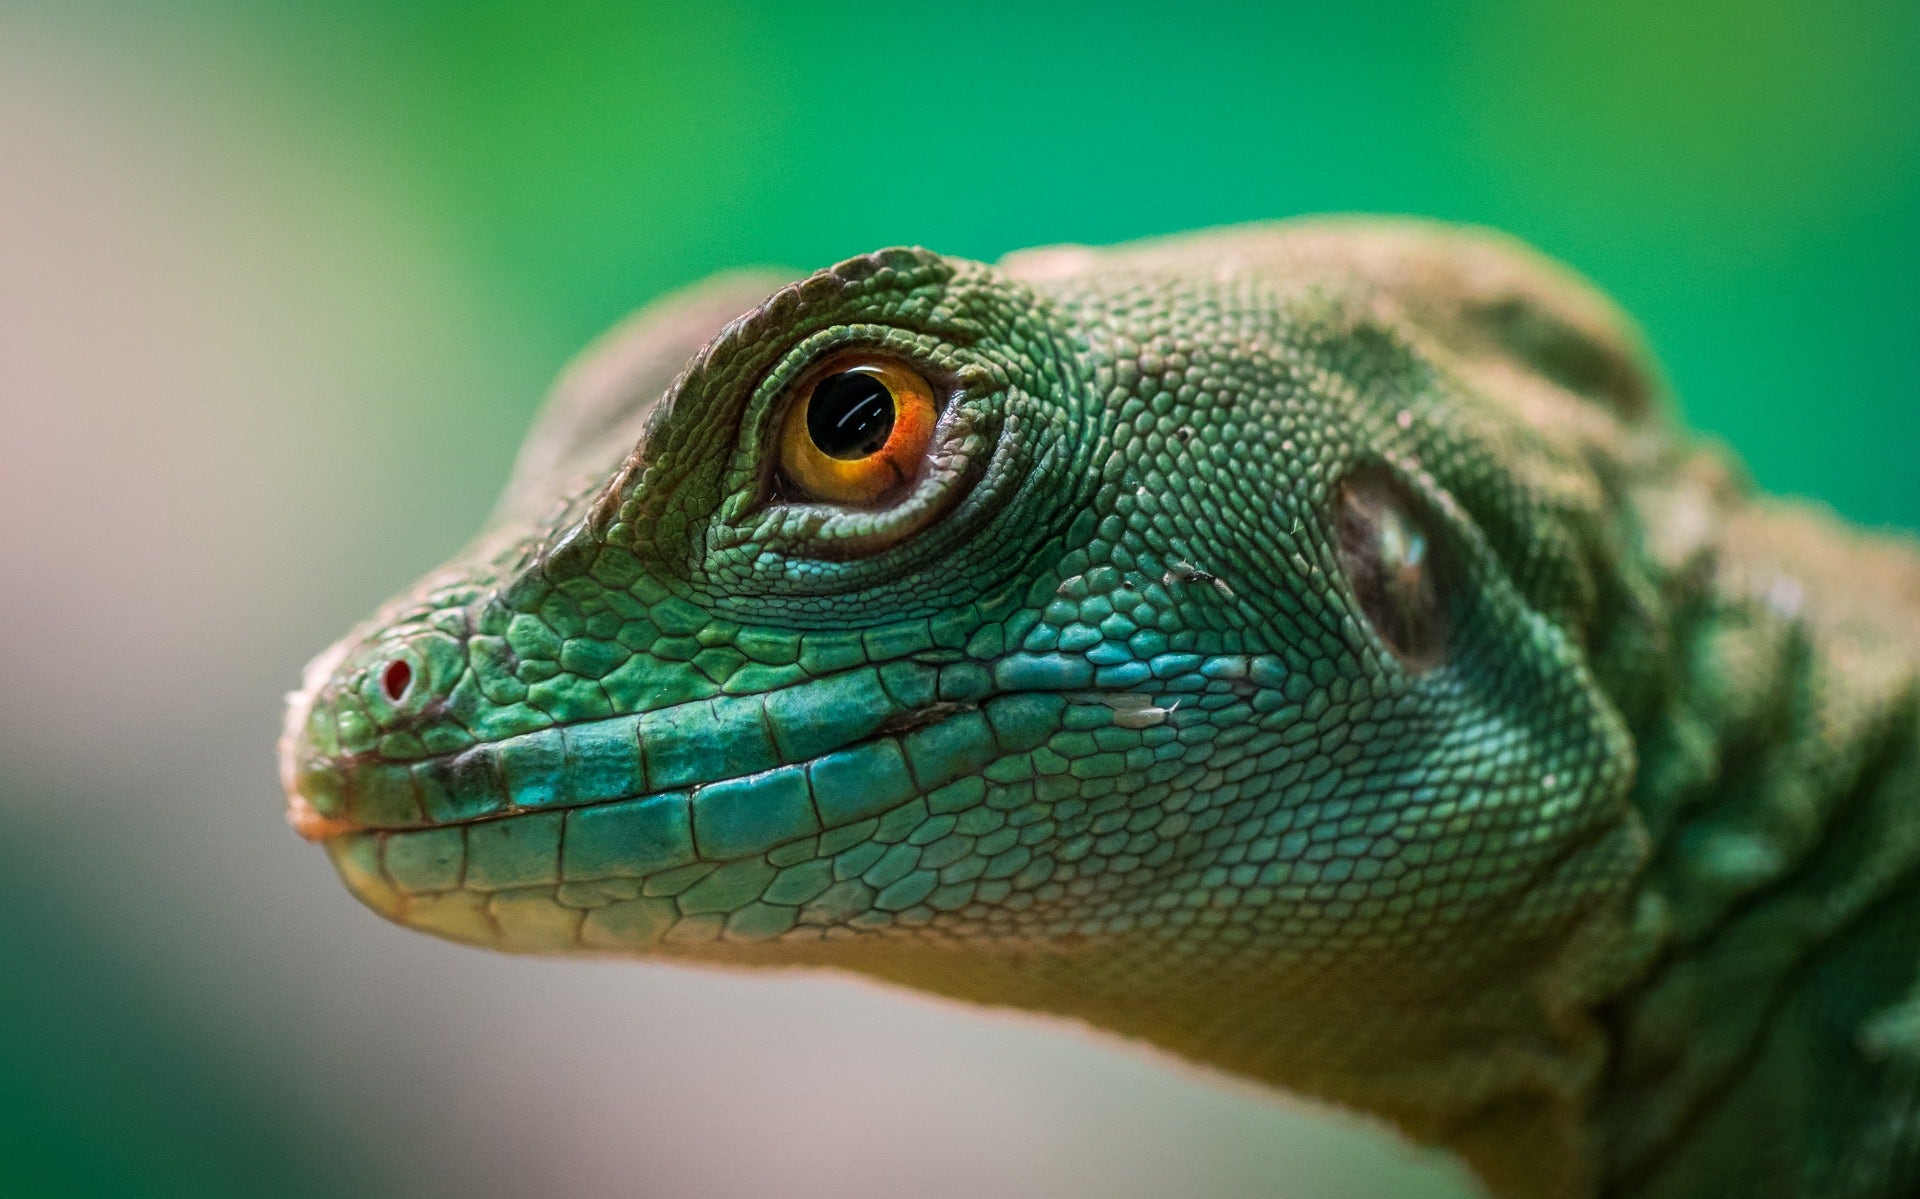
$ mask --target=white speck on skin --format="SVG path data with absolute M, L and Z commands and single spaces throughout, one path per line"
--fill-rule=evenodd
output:
M 1170 714 L 1171 709 L 1150 706 L 1116 711 L 1113 716 L 1113 724 L 1119 727 L 1131 729 L 1140 729 L 1156 726 L 1165 722 Z

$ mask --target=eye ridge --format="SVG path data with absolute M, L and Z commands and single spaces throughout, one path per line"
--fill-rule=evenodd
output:
M 1365 618 L 1396 658 L 1413 673 L 1427 672 L 1447 661 L 1451 628 L 1449 593 L 1452 581 L 1445 542 L 1433 525 L 1430 513 L 1396 480 L 1384 472 L 1365 469 L 1343 482 L 1335 493 L 1332 522 L 1338 560 Z

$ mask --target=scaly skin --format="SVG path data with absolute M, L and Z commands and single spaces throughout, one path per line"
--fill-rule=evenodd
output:
M 843 967 L 947 996 L 1067 1015 L 1231 1072 L 1370 1113 L 1462 1155 L 1499 1196 L 1816 1196 L 1914 1193 L 1920 1130 L 1920 818 L 1920 554 L 1749 492 L 1720 457 L 1676 433 L 1626 322 L 1580 281 L 1497 235 L 1401 222 L 1333 221 L 1246 227 L 1116 248 L 1032 250 L 992 267 L 905 248 L 859 257 L 800 281 L 733 275 L 643 311 L 562 378 L 483 536 L 316 661 L 291 705 L 282 762 L 296 826 L 324 843 L 355 894 L 394 921 L 490 948 Z M 944 415 L 924 472 L 903 497 L 866 509 L 799 501 L 769 481 L 785 403 L 802 371 L 848 345 L 887 350 L 937 381 Z M 1432 531 L 1447 634 L 1436 665 L 1392 652 L 1343 569 L 1330 516 L 1344 480 L 1383 478 Z

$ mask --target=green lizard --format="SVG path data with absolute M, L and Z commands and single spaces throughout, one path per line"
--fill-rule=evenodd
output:
M 1044 248 L 986 265 L 907 248 L 864 255 L 808 277 L 730 275 L 641 311 L 562 376 L 482 536 L 315 661 L 291 703 L 281 761 L 295 827 L 324 844 L 353 893 L 394 921 L 485 947 L 841 967 L 943 995 L 1073 1017 L 1217 1068 L 1383 1118 L 1411 1137 L 1456 1151 L 1498 1196 L 1909 1196 L 1920 1184 L 1920 553 L 1749 490 L 1725 456 L 1678 433 L 1628 323 L 1586 284 L 1499 235 L 1409 222 L 1337 220 L 1243 227 L 1108 249 Z

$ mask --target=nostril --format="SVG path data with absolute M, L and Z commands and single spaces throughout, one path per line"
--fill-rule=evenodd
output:
M 382 687 L 387 698 L 392 703 L 398 704 L 406 693 L 412 681 L 413 671 L 409 663 L 403 659 L 396 659 L 386 666 L 381 677 Z

